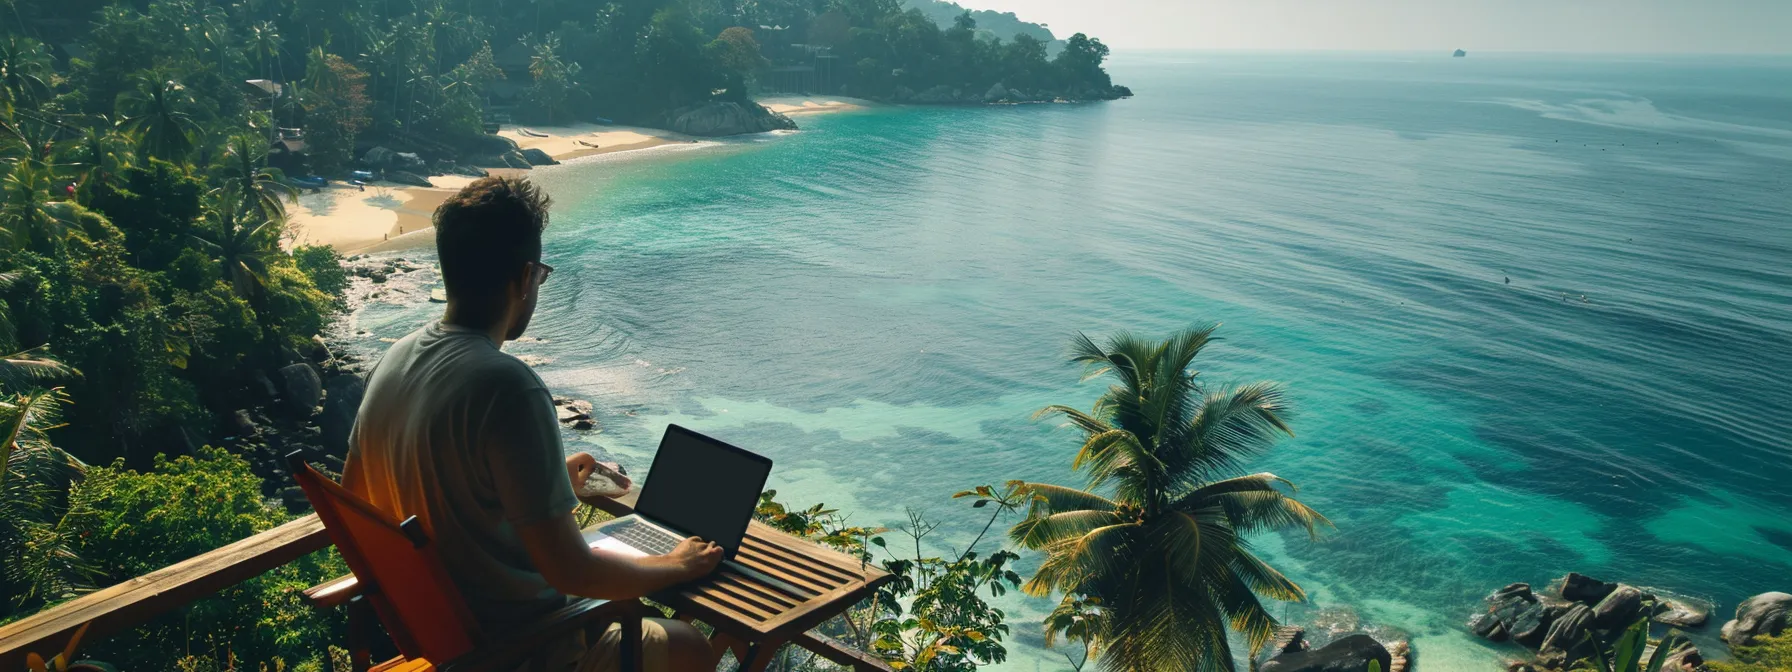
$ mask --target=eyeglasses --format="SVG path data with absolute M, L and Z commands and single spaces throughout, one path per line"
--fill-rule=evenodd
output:
M 534 281 L 537 286 L 543 285 L 554 270 L 552 266 L 538 261 L 534 263 L 535 271 L 535 276 Z

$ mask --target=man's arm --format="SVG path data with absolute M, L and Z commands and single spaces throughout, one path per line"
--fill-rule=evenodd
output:
M 693 538 L 687 539 L 671 552 L 662 556 L 635 557 L 590 549 L 576 523 L 571 511 L 515 529 L 532 562 L 550 586 L 563 593 L 584 597 L 616 600 L 638 598 L 705 575 L 712 571 L 722 558 L 722 550 L 718 545 Z

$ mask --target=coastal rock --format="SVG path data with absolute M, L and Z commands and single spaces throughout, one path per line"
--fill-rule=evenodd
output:
M 411 186 L 428 187 L 433 186 L 427 178 L 420 175 L 402 170 L 387 170 L 384 177 L 389 181 Z
M 1545 603 L 1535 595 L 1528 583 L 1513 583 L 1495 592 L 1487 598 L 1490 604 L 1489 613 L 1500 622 L 1510 639 L 1531 648 L 1539 647 L 1546 635 L 1548 627 L 1556 616 L 1566 611 L 1565 605 L 1560 603 Z
M 1792 620 L 1792 594 L 1777 592 L 1768 592 L 1748 598 L 1737 606 L 1735 618 L 1724 625 L 1721 630 L 1721 638 L 1733 648 L 1751 645 L 1757 637 L 1777 635 L 1786 630 Z
M 459 175 L 471 177 L 485 177 L 489 175 L 488 171 L 482 168 L 476 166 L 465 164 L 454 164 L 449 172 Z
M 1006 100 L 1010 95 L 1007 89 L 1001 83 L 997 83 L 992 85 L 988 91 L 983 96 L 983 101 L 990 103 L 998 102 Z
M 279 368 L 278 375 L 282 383 L 283 400 L 290 411 L 303 417 L 311 414 L 322 399 L 323 393 L 322 381 L 317 371 L 311 364 L 298 363 Z
M 371 167 L 382 168 L 393 164 L 395 157 L 397 153 L 383 146 L 375 146 L 367 151 L 363 156 L 361 160 L 364 164 Z
M 1392 669 L 1392 656 L 1384 646 L 1366 634 L 1355 634 L 1344 637 L 1318 649 L 1283 654 L 1270 659 L 1259 668 L 1261 672 L 1366 672 L 1371 661 L 1376 661 L 1384 672 Z
M 1468 621 L 1467 626 L 1472 633 L 1479 637 L 1495 642 L 1507 641 L 1510 635 L 1503 624 L 1492 613 L 1482 613 L 1473 617 Z
M 1551 624 L 1539 650 L 1542 659 L 1551 667 L 1565 667 L 1590 655 L 1592 643 L 1590 628 L 1595 624 L 1595 610 L 1577 602 Z
M 314 335 L 305 354 L 308 361 L 321 364 L 331 359 L 331 353 L 326 343 L 321 335 Z
M 390 167 L 398 168 L 406 171 L 419 172 L 426 170 L 427 163 L 416 153 L 404 152 L 394 152 L 392 156 Z
M 1309 643 L 1305 638 L 1305 628 L 1295 627 L 1288 632 L 1286 642 L 1281 645 L 1278 650 L 1278 655 L 1298 652 L 1307 650 L 1311 647 Z
M 1702 672 L 1706 670 L 1705 661 L 1699 649 L 1690 642 L 1682 642 L 1665 657 L 1660 672 Z
M 694 136 L 713 137 L 765 132 L 775 130 L 794 130 L 798 126 L 785 115 L 772 111 L 757 103 L 728 101 L 710 101 L 702 104 L 680 108 L 667 114 L 665 126 L 671 130 Z
M 521 150 L 522 157 L 533 166 L 554 165 L 559 165 L 558 161 L 541 149 L 534 147 Z
M 1570 572 L 1561 580 L 1562 584 L 1560 594 L 1565 599 L 1592 604 L 1596 604 L 1618 588 L 1618 584 L 1607 583 L 1582 574 Z
M 362 400 L 365 394 L 365 385 L 360 375 L 340 370 L 325 383 L 324 411 L 316 420 L 321 432 L 319 439 L 325 453 L 340 455 L 347 455 L 348 440 Z
M 1703 605 L 1694 604 L 1678 599 L 1667 599 L 1658 603 L 1657 610 L 1651 617 L 1654 622 L 1674 627 L 1685 628 L 1696 628 L 1704 626 L 1708 621 L 1710 612 L 1709 608 Z
M 265 372 L 257 370 L 251 375 L 250 384 L 251 395 L 259 401 L 270 402 L 279 397 L 279 392 L 272 380 Z
M 526 158 L 522 155 L 520 151 L 512 151 L 512 152 L 502 155 L 501 159 L 505 167 L 524 170 L 532 168 Z
M 1644 607 L 1644 594 L 1638 589 L 1628 585 L 1620 584 L 1617 588 L 1599 602 L 1593 609 L 1594 627 L 1603 630 L 1622 628 L 1634 622 Z

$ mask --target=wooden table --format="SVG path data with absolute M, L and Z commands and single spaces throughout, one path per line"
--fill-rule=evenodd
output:
M 762 672 L 784 644 L 794 644 L 854 670 L 891 670 L 884 660 L 807 631 L 853 607 L 894 577 L 879 568 L 851 556 L 753 521 L 734 561 L 789 585 L 779 586 L 723 568 L 708 577 L 649 597 L 674 609 L 678 619 L 697 619 L 747 644 L 736 652 L 743 672 Z M 632 514 L 630 497 L 620 501 L 608 500 L 598 507 L 616 516 Z

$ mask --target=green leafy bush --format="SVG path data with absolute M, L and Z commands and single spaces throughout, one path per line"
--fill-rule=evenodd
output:
M 127 580 L 267 530 L 291 519 L 284 509 L 261 499 L 259 480 L 244 459 L 207 446 L 198 455 L 169 460 L 158 456 L 152 472 L 134 472 L 121 465 L 88 468 L 85 479 L 72 490 L 68 522 L 78 539 L 74 552 L 103 577 L 101 586 Z M 329 550 L 314 553 L 137 628 L 96 643 L 85 654 L 133 670 L 175 670 L 178 661 L 191 655 L 238 661 L 238 669 L 254 669 L 259 664 L 280 662 L 290 667 L 320 659 L 329 643 L 341 641 L 342 624 L 336 612 L 317 612 L 304 604 L 299 591 L 348 571 L 338 555 Z
M 1713 672 L 1785 672 L 1792 671 L 1792 631 L 1778 636 L 1759 638 L 1754 646 L 1742 647 L 1734 652 L 1736 660 L 1726 663 L 1714 662 L 1709 665 Z

